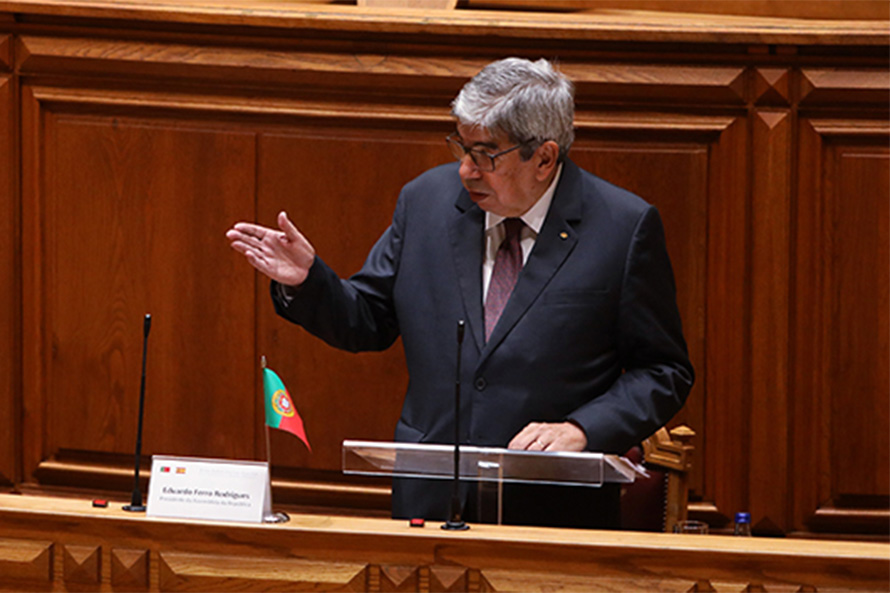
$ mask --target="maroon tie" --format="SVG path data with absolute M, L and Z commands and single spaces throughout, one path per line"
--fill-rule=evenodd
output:
M 489 338 L 511 294 L 522 267 L 522 253 L 520 243 L 520 236 L 524 223 L 520 218 L 508 218 L 503 221 L 506 235 L 497 252 L 484 308 L 486 342 Z

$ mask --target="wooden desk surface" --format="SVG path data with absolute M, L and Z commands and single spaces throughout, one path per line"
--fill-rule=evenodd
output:
M 140 588 L 150 590 L 290 590 L 314 587 L 323 590 L 489 590 L 667 590 L 741 590 L 748 586 L 777 590 L 890 590 L 890 544 L 683 535 L 476 525 L 464 532 L 444 532 L 436 522 L 416 529 L 399 520 L 294 514 L 286 524 L 249 525 L 223 522 L 168 520 L 127 513 L 114 503 L 105 509 L 93 508 L 88 500 L 0 494 L 0 587 L 63 588 L 74 583 L 109 590 Z
M 657 41 L 722 43 L 887 45 L 890 33 L 890 24 L 880 20 L 831 20 L 691 14 L 678 12 L 610 11 L 566 14 L 542 12 L 371 8 L 338 4 L 273 0 L 254 1 L 248 0 L 9 0 L 0 2 L 0 12 L 36 15 L 157 22 L 302 29 L 380 32 L 388 34 L 471 34 L 560 39 L 578 39 L 624 41 Z

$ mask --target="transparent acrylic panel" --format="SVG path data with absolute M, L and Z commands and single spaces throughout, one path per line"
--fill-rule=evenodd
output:
M 527 483 L 597 487 L 607 482 L 631 483 L 639 471 L 633 463 L 620 456 L 597 453 L 542 452 L 522 451 L 488 447 L 460 446 L 460 477 L 467 480 L 485 482 Z M 342 447 L 343 472 L 347 474 L 443 479 L 452 479 L 454 474 L 454 447 L 449 445 L 419 444 L 345 440 Z

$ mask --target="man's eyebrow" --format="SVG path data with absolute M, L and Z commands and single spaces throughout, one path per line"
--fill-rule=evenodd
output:
M 474 143 L 470 146 L 464 145 L 464 140 L 459 133 L 455 133 L 458 141 L 466 147 L 471 149 L 479 147 L 494 150 L 498 150 L 498 145 L 496 142 L 488 141 L 478 141 Z
M 498 144 L 494 142 L 490 141 L 477 141 L 472 144 L 469 148 L 486 148 L 492 150 L 497 150 Z M 462 137 L 460 141 L 463 141 Z

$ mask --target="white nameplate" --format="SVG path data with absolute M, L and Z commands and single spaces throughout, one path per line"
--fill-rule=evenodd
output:
M 147 516 L 260 523 L 271 506 L 269 486 L 269 470 L 267 462 L 239 461 L 153 455 L 147 505 Z

